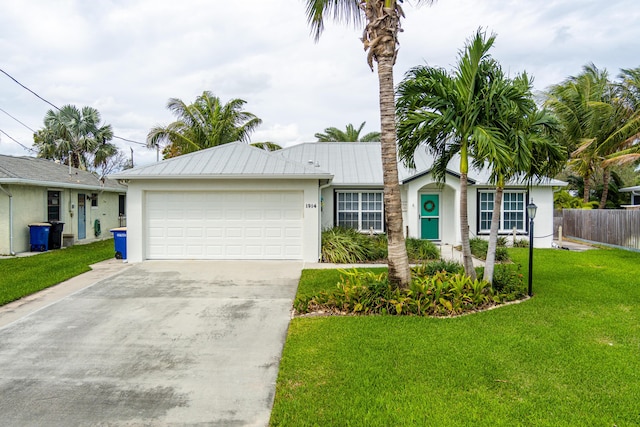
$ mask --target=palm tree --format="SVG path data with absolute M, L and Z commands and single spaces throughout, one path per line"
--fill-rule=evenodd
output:
M 171 98 L 168 102 L 167 107 L 178 119 L 166 126 L 157 126 L 151 129 L 147 136 L 147 147 L 159 149 L 162 142 L 168 143 L 163 151 L 165 158 L 172 157 L 236 141 L 248 143 L 250 139 L 250 134 L 263 122 L 253 114 L 242 110 L 246 101 L 239 99 L 233 99 L 224 105 L 220 99 L 208 91 L 204 91 L 192 104 L 185 104 L 181 99 Z
M 611 163 L 622 164 L 636 160 L 638 132 L 640 132 L 640 115 L 636 108 L 637 104 L 632 91 L 626 91 L 624 85 L 615 85 L 609 79 L 606 70 L 600 70 L 592 64 L 583 67 L 583 72 L 577 76 L 572 76 L 559 85 L 552 86 L 547 96 L 547 104 L 559 118 L 563 126 L 563 136 L 573 149 L 570 164 L 583 179 L 584 185 L 583 202 L 588 203 L 590 199 L 592 180 L 598 170 L 602 170 L 603 191 L 599 207 L 604 208 L 607 200 Z M 630 71 L 627 77 L 632 78 L 634 74 Z
M 513 95 L 508 98 L 502 98 L 503 103 L 495 122 L 499 127 L 510 149 L 506 164 L 503 157 L 493 159 L 490 153 L 485 159 L 479 158 L 475 159 L 476 166 L 480 167 L 487 163 L 491 166 L 491 176 L 490 181 L 496 185 L 487 254 L 485 261 L 484 280 L 492 283 L 495 266 L 495 260 L 503 197 L 506 181 L 513 179 L 532 181 L 547 176 L 553 176 L 559 172 L 566 163 L 566 151 L 557 141 L 555 135 L 558 131 L 559 125 L 555 117 L 545 110 L 539 110 L 533 99 L 531 82 L 525 73 L 512 80 L 504 80 L 508 92 Z M 530 240 L 535 237 L 530 235 Z
M 388 242 L 388 266 L 389 282 L 400 287 L 407 287 L 412 279 L 406 250 L 402 224 L 402 214 L 397 162 L 393 68 L 397 56 L 398 36 L 400 29 L 400 19 L 404 14 L 398 0 L 306 0 L 306 15 L 316 42 L 324 29 L 324 18 L 328 17 L 341 22 L 350 22 L 356 25 L 366 21 L 362 39 L 367 56 L 367 63 L 373 72 L 373 61 L 377 62 L 381 127 L 381 153 L 383 169 L 384 197 L 384 205 Z M 431 4 L 434 0 L 416 0 L 416 3 L 426 3 Z
M 346 126 L 346 132 L 334 127 L 325 128 L 324 133 L 317 133 L 314 135 L 318 140 L 318 142 L 367 142 L 380 141 L 380 132 L 370 132 L 361 137 L 360 134 L 366 123 L 364 122 L 356 129 L 351 123 Z
M 484 33 L 479 30 L 460 53 L 457 65 L 452 75 L 443 69 L 426 66 L 418 66 L 407 72 L 398 89 L 398 129 L 400 156 L 410 167 L 414 165 L 414 152 L 422 146 L 434 155 L 435 160 L 432 171 L 437 180 L 444 182 L 447 164 L 458 153 L 460 157 L 460 226 L 464 268 L 467 275 L 475 279 L 476 275 L 473 265 L 469 239 L 468 206 L 467 196 L 469 161 L 470 157 L 483 160 L 488 158 L 500 164 L 507 164 L 510 160 L 509 148 L 495 118 L 504 108 L 500 100 L 503 78 L 499 65 L 488 53 L 495 40 L 495 34 L 486 38 Z
M 95 108 L 86 106 L 80 110 L 72 105 L 66 105 L 58 110 L 48 110 L 44 119 L 44 127 L 34 134 L 34 144 L 40 157 L 59 160 L 76 168 L 81 168 L 89 170 L 94 170 L 107 162 L 109 158 L 116 155 L 118 151 L 115 145 L 110 142 L 113 137 L 113 131 L 111 125 L 101 125 L 101 115 Z
M 281 146 L 273 142 L 265 141 L 267 142 L 258 142 L 250 144 L 250 145 L 261 149 L 269 152 L 274 151 L 281 150 L 282 148 Z

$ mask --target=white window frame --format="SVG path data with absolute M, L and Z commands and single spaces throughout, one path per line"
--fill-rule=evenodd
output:
M 368 213 L 380 214 L 380 228 L 374 228 L 373 233 L 384 233 L 384 211 L 383 190 L 342 190 L 335 192 L 335 226 L 345 226 L 340 223 L 340 213 L 352 213 L 357 215 L 357 230 L 361 232 L 370 232 L 372 229 L 363 227 L 363 214 Z M 355 203 L 357 204 L 356 209 L 341 209 L 341 205 L 346 201 L 341 201 L 341 195 L 350 194 L 357 197 L 357 200 L 352 199 L 346 203 Z M 377 199 L 372 202 L 370 201 L 363 202 L 362 194 L 375 194 Z M 363 209 L 363 203 L 371 203 L 378 204 L 379 202 L 380 209 Z
M 518 213 L 522 213 L 522 228 L 517 228 L 516 231 L 519 234 L 528 234 L 526 204 L 527 206 L 528 195 L 526 190 L 517 190 L 505 190 L 503 193 L 502 205 L 500 214 L 501 214 L 499 229 L 499 234 L 507 234 L 513 232 L 513 228 L 504 228 L 506 214 L 515 212 Z M 495 190 L 487 190 L 478 190 L 478 203 L 477 226 L 478 234 L 488 234 L 490 231 L 490 225 L 493 211 L 495 196 Z M 505 203 L 507 203 L 507 194 L 522 194 L 522 210 L 505 210 Z M 490 201 L 482 201 L 482 194 L 490 194 L 493 196 Z M 483 222 L 483 213 L 487 213 L 487 219 Z M 486 202 L 486 209 L 482 209 L 484 204 Z M 508 221 L 516 221 L 511 219 Z M 484 224 L 487 228 L 483 228 Z

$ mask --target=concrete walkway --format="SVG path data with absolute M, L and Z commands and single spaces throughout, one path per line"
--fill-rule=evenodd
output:
M 268 422 L 273 401 L 279 362 L 290 318 L 290 311 L 302 267 L 302 262 L 213 262 L 201 261 L 147 262 L 132 265 L 110 260 L 109 267 L 120 271 L 87 287 L 66 286 L 67 296 L 57 294 L 65 285 L 48 296 L 34 296 L 32 310 L 26 301 L 2 308 L 0 335 L 0 409 L 3 425 L 83 426 L 90 425 L 193 425 L 266 426 Z

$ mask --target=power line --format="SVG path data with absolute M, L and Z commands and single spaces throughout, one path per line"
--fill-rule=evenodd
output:
M 21 83 L 12 76 L 0 68 L 0 71 L 16 83 L 46 103 L 52 106 L 59 111 L 60 109 L 55 105 L 43 98 L 35 92 L 30 89 Z
M 57 110 L 60 111 L 60 108 L 55 105 L 42 97 L 35 92 L 24 85 L 12 76 L 2 69 L 0 67 L 0 71 L 16 83 L 46 103 L 52 106 Z M 115 135 L 112 137 L 125 141 L 141 145 L 146 147 L 146 144 L 121 137 Z M 16 119 L 8 113 L 6 111 L 2 110 L 6 114 L 13 118 L 20 123 L 31 130 L 35 133 L 35 132 L 23 123 Z
M 33 132 L 34 133 L 36 133 L 36 131 L 35 131 L 21 121 L 16 118 L 3 109 L 1 107 L 0 110 L 13 119 L 17 122 L 21 124 L 26 128 Z
M 147 144 L 142 143 L 128 139 L 122 137 L 116 136 L 114 134 L 114 138 L 115 138 L 129 142 L 145 146 L 147 146 Z
M 0 132 L 5 135 L 13 141 L 19 145 L 24 149 L 30 152 L 35 152 L 37 151 L 33 149 L 24 145 L 18 141 L 1 129 L 0 128 Z

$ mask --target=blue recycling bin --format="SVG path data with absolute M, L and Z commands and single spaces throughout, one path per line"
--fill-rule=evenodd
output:
M 48 246 L 50 229 L 51 225 L 48 223 L 34 223 L 28 225 L 30 230 L 30 251 L 35 252 L 37 251 L 42 252 L 47 251 L 49 247 Z
M 115 259 L 127 259 L 126 246 L 126 227 L 115 228 L 110 230 L 113 234 L 114 238 L 115 254 Z

